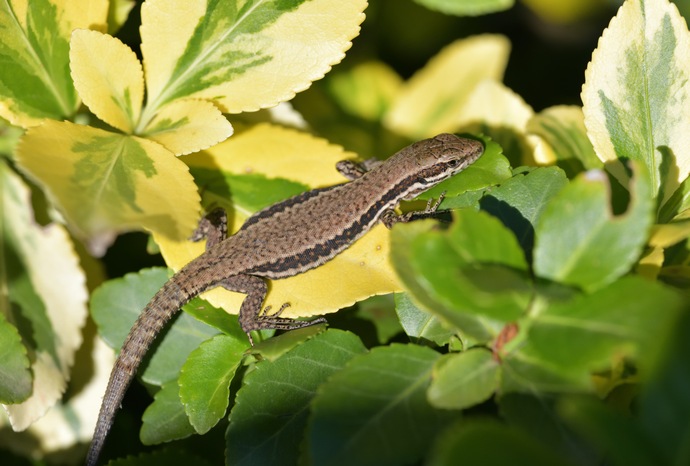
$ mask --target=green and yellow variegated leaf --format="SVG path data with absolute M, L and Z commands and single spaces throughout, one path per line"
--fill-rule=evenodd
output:
M 333 312 L 373 295 L 399 291 L 401 288 L 389 262 L 389 236 L 385 227 L 377 226 L 347 250 L 325 265 L 297 276 L 272 282 L 266 303 L 277 309 L 286 301 L 292 304 L 282 315 L 288 317 L 309 316 Z M 183 157 L 192 169 L 209 168 L 232 174 L 261 174 L 269 178 L 281 177 L 318 188 L 346 181 L 334 168 L 337 161 L 354 156 L 341 148 L 309 135 L 271 125 L 261 124 L 235 136 L 207 151 Z M 173 242 L 154 234 L 168 265 L 177 270 L 204 251 L 204 245 L 187 241 Z M 236 314 L 245 295 L 216 289 L 202 295 L 212 304 Z M 231 218 L 235 220 L 230 230 L 235 232 L 252 212 L 235 209 Z
M 549 147 L 553 160 L 536 160 L 541 164 L 555 163 L 565 170 L 570 178 L 582 171 L 602 167 L 602 163 L 597 157 L 590 141 L 587 136 L 582 109 L 577 106 L 567 106 L 563 105 L 548 108 L 533 116 L 527 124 L 527 132 L 538 136 L 544 140 Z
M 605 162 L 612 174 L 626 185 L 630 175 L 622 162 L 628 159 L 639 160 L 646 164 L 654 191 L 664 202 L 688 175 L 690 169 L 690 34 L 676 7 L 665 0 L 629 0 L 624 3 L 603 34 L 586 73 L 582 96 L 587 131 L 599 158 Z
M 62 119 L 71 116 L 79 106 L 79 100 L 72 83 L 68 68 L 69 38 L 73 28 L 105 28 L 108 4 L 107 0 L 33 0 L 29 6 L 29 0 L 13 0 L 0 3 L 0 55 L 2 62 L 0 69 L 0 115 L 15 125 L 26 127 L 36 125 L 44 118 Z
M 454 130 L 457 126 L 458 117 L 465 106 L 468 98 L 480 82 L 488 79 L 500 81 L 503 76 L 511 45 L 505 37 L 498 35 L 480 35 L 457 41 L 446 47 L 404 85 L 400 94 L 385 119 L 386 126 L 413 139 L 419 139 L 433 136 L 441 132 Z
M 500 145 L 513 166 L 522 165 L 532 161 L 535 143 L 529 140 L 526 134 L 527 123 L 534 114 L 533 110 L 522 98 L 500 82 L 492 80 L 485 80 L 477 85 L 467 98 L 466 103 L 456 116 L 455 121 L 454 132 L 482 133 L 489 136 Z
M 269 107 L 291 98 L 295 93 L 308 88 L 311 82 L 322 77 L 332 66 L 343 58 L 364 17 L 365 0 L 245 0 L 214 2 L 199 0 L 149 0 L 142 5 L 142 53 L 145 61 L 148 102 L 143 125 L 147 124 L 159 108 L 174 100 L 191 97 L 212 100 L 225 112 L 236 113 Z
M 151 121 L 144 131 L 143 135 L 160 143 L 176 155 L 187 154 L 208 148 L 228 138 L 233 132 L 232 126 L 214 104 L 208 101 L 192 99 L 174 101 L 162 108 Z
M 337 101 L 340 107 L 352 115 L 371 121 L 379 121 L 384 115 L 398 94 L 402 85 L 402 78 L 389 66 L 381 62 L 370 61 L 360 64 L 345 72 L 340 73 L 331 77 L 328 82 L 331 94 Z
M 116 38 L 96 31 L 86 30 L 75 30 L 72 35 L 70 46 L 70 67 L 75 86 L 82 100 L 92 113 L 110 125 L 126 133 L 132 133 L 139 119 L 144 95 L 144 78 L 141 64 L 132 50 Z
M 131 136 L 114 133 L 87 126 L 49 120 L 39 127 L 32 128 L 22 137 L 17 150 L 17 161 L 47 193 L 64 214 L 74 232 L 89 241 L 89 246 L 94 253 L 102 253 L 117 232 L 145 229 L 178 239 L 187 237 L 194 228 L 200 207 L 198 193 L 187 166 L 156 142 Z
M 45 414 L 61 397 L 66 387 L 77 349 L 82 343 L 81 330 L 87 315 L 87 295 L 85 278 L 68 234 L 62 226 L 57 224 L 41 226 L 34 220 L 29 189 L 18 176 L 9 170 L 4 164 L 0 164 L 0 187 L 3 191 L 3 217 L 12 221 L 5 221 L 1 233 L 7 249 L 0 252 L 9 263 L 11 273 L 6 284 L 10 301 L 15 305 L 9 310 L 12 322 L 23 322 L 19 329 L 32 357 L 33 391 L 31 396 L 22 403 L 4 406 L 14 430 L 23 430 Z

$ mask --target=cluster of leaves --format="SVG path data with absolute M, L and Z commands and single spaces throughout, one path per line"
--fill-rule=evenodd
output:
M 251 348 L 234 315 L 243 296 L 218 289 L 192 301 L 160 338 L 139 375 L 155 398 L 142 417 L 141 442 L 155 444 L 221 431 L 226 438 L 205 453 L 183 442 L 117 464 L 214 460 L 225 451 L 226 464 L 408 464 L 423 460 L 431 464 L 574 464 L 686 463 L 689 398 L 684 392 L 690 349 L 682 335 L 690 330 L 680 292 L 688 286 L 689 143 L 690 33 L 678 10 L 666 0 L 626 0 L 603 34 L 586 74 L 581 107 L 557 106 L 537 113 L 502 82 L 511 44 L 501 35 L 478 35 L 451 43 L 406 82 L 383 62 L 365 62 L 331 76 L 324 95 L 304 93 L 295 103 L 300 113 L 285 105 L 247 117 L 246 113 L 288 101 L 338 62 L 358 32 L 366 2 L 333 0 L 145 1 L 141 8 L 141 60 L 112 34 L 133 6 L 129 1 L 16 1 L 0 6 L 0 115 L 7 120 L 0 161 L 0 350 L 0 398 L 13 431 L 29 430 L 29 438 L 11 432 L 0 439 L 24 454 L 43 455 L 89 439 L 112 360 L 112 348 L 118 349 L 141 309 L 172 273 L 164 268 L 146 269 L 104 282 L 90 294 L 89 307 L 101 338 L 85 325 L 90 288 L 104 280 L 92 255 L 102 254 L 119 232 L 147 230 L 172 269 L 178 269 L 204 248 L 186 240 L 204 207 L 220 205 L 231 211 L 234 228 L 259 209 L 307 189 L 341 182 L 333 167 L 338 159 L 356 157 L 326 140 L 361 148 L 362 155 L 442 132 L 482 133 L 486 152 L 473 166 L 424 195 L 425 200 L 446 192 L 443 208 L 455 210 L 447 229 L 430 220 L 374 230 L 327 266 L 273 284 L 266 304 L 292 303 L 285 315 L 296 317 L 329 313 L 359 303 L 353 312 L 375 330 L 371 336 L 347 319 L 274 336 L 265 331 Z M 512 1 L 417 0 L 421 4 L 452 14 L 480 14 L 512 6 Z M 375 145 L 342 116 L 392 136 Z M 524 1 L 548 17 L 564 13 L 550 2 Z M 596 2 L 560 2 L 580 11 Z

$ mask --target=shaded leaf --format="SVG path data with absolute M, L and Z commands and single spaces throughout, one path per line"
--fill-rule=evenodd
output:
M 445 421 L 446 416 L 429 405 L 425 393 L 430 381 L 432 368 L 439 355 L 430 349 L 418 346 L 393 344 L 389 346 L 375 348 L 368 353 L 355 358 L 343 369 L 336 373 L 322 386 L 313 402 L 312 413 L 307 433 L 309 457 L 314 464 L 325 465 L 353 464 L 364 465 L 388 465 L 414 462 L 422 457 L 431 441 Z
M 337 330 L 330 330 L 315 336 L 274 361 L 266 361 L 257 364 L 254 370 L 245 377 L 243 386 L 238 392 L 235 404 L 230 414 L 230 424 L 226 434 L 228 465 L 251 464 L 295 465 L 299 455 L 299 446 L 304 435 L 309 406 L 319 386 L 340 369 L 354 356 L 365 351 L 361 341 L 354 334 Z
M 485 401 L 492 396 L 498 386 L 500 371 L 500 367 L 498 362 L 489 351 L 477 348 L 458 353 L 448 354 L 437 361 L 434 367 L 432 382 L 427 392 L 427 396 L 430 403 L 437 408 L 452 409 L 465 409 Z
M 162 385 L 161 389 L 154 395 L 154 400 L 147 408 L 142 417 L 143 422 L 140 433 L 140 438 L 143 444 L 148 445 L 158 444 L 172 440 L 186 438 L 196 432 L 190 423 L 179 397 L 179 388 L 177 380 L 171 380 Z
M 4 342 L 0 350 L 0 394 L 0 403 L 7 404 L 19 403 L 27 399 L 32 394 L 32 375 L 30 369 L 30 362 L 27 356 L 27 351 L 21 341 L 21 338 L 16 328 L 7 321 L 3 314 L 0 313 L 0 341 Z
M 627 212 L 615 217 L 611 210 L 609 181 L 602 171 L 592 171 L 582 174 L 557 194 L 545 208 L 536 229 L 534 257 L 534 270 L 538 276 L 583 288 L 591 291 L 611 283 L 630 269 L 641 253 L 651 226 L 653 205 L 648 179 L 644 173 L 644 167 L 638 165 L 637 176 L 631 183 L 631 197 Z
M 447 14 L 476 16 L 506 10 L 513 6 L 515 0 L 414 0 L 418 3 L 426 7 Z
M 425 311 L 416 305 L 407 293 L 396 293 L 395 298 L 396 310 L 400 323 L 408 336 L 420 339 L 424 339 L 435 342 L 439 345 L 443 345 L 447 344 L 453 332 L 445 327 L 441 322 L 438 317 Z
M 147 303 L 168 279 L 168 271 L 163 268 L 152 268 L 129 274 L 121 278 L 111 280 L 103 284 L 92 293 L 90 305 L 92 317 L 98 326 L 102 337 L 113 349 L 119 349 L 134 323 Z M 217 334 L 216 330 L 184 313 L 180 313 L 166 331 L 157 340 L 154 351 L 149 353 L 150 359 L 142 373 L 142 379 L 148 383 L 160 385 L 171 380 L 175 380 L 189 353 L 210 337 Z

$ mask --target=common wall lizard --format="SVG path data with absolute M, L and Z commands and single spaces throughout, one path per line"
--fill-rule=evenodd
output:
M 340 253 L 380 221 L 390 228 L 394 223 L 408 221 L 419 213 L 397 215 L 393 210 L 401 200 L 408 200 L 464 169 L 482 155 L 484 146 L 479 142 L 446 133 L 417 142 L 401 150 L 384 162 L 365 168 L 350 162 L 340 162 L 337 169 L 352 181 L 332 187 L 312 190 L 266 208 L 249 218 L 237 233 L 226 238 L 224 218 L 202 220 L 194 239 L 207 238 L 206 251 L 181 269 L 160 289 L 145 308 L 129 332 L 114 365 L 102 404 L 86 464 L 95 466 L 99 455 L 125 393 L 151 343 L 166 323 L 189 300 L 208 289 L 219 287 L 246 294 L 239 311 L 239 321 L 244 332 L 262 329 L 292 329 L 323 322 L 322 318 L 310 321 L 299 321 L 278 317 L 285 305 L 275 314 L 260 310 L 268 289 L 265 279 L 279 279 L 293 276 L 322 265 Z M 428 203 L 423 215 L 433 213 L 439 205 Z

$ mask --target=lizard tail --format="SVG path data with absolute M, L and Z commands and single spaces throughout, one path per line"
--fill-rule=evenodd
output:
M 192 296 L 179 286 L 183 281 L 178 273 L 169 280 L 156 294 L 146 306 L 129 332 L 113 367 L 100 410 L 93 438 L 88 451 L 86 462 L 86 466 L 95 466 L 104 444 L 107 435 L 112 425 L 116 411 L 118 410 L 128 387 L 134 377 L 141 362 L 148 348 L 164 326 Z

